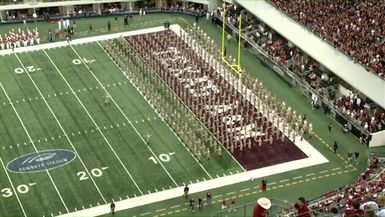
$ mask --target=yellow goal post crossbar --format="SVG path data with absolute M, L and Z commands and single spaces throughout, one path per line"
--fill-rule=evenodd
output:
M 237 64 L 232 64 L 226 60 L 225 53 L 225 44 L 226 38 L 225 40 L 226 16 L 226 6 L 224 6 L 223 18 L 222 23 L 223 23 L 222 30 L 222 50 L 221 54 L 222 58 L 222 61 L 227 65 L 234 71 L 238 74 L 239 74 L 242 72 L 241 67 L 241 42 L 242 24 L 242 15 L 239 16 L 239 23 L 238 30 L 239 28 L 238 37 L 238 51 Z

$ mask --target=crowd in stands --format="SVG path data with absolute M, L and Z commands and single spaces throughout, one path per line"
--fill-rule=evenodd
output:
M 385 21 L 385 1 L 379 1 L 366 0 L 358 1 L 334 0 L 327 0 L 321 1 L 317 0 L 299 1 L 293 1 L 275 0 L 274 5 L 286 13 L 295 20 L 305 26 L 320 37 L 353 58 L 353 60 L 363 65 L 368 69 L 372 70 L 385 78 L 385 29 L 384 25 Z
M 309 208 L 318 212 L 318 213 L 339 214 L 334 216 L 364 216 L 362 215 L 369 216 L 385 217 L 385 157 L 379 157 L 375 154 L 372 153 L 368 160 L 368 168 L 361 176 L 357 178 L 353 184 L 349 184 L 341 188 L 331 192 L 326 193 L 321 199 L 316 201 L 317 202 L 310 203 Z
M 364 104 L 360 96 L 356 93 L 351 92 L 345 96 L 344 95 L 335 100 L 335 105 L 354 120 L 355 120 L 363 127 L 370 132 L 375 132 L 385 130 L 385 110 L 374 111 L 376 112 L 373 114 L 369 114 L 369 105 Z
M 193 13 L 202 14 L 206 12 L 208 10 L 204 9 L 204 8 L 202 4 L 194 3 L 189 3 L 185 6 L 181 6 L 183 5 L 181 3 L 173 2 L 162 2 L 160 9 L 163 10 L 167 10 L 185 12 L 189 12 Z
M 298 78 L 303 82 L 307 84 L 320 95 L 333 102 L 340 111 L 348 116 L 358 124 L 370 132 L 376 132 L 385 129 L 385 114 L 383 110 L 376 111 L 372 111 L 368 105 L 368 99 L 358 98 L 360 103 L 357 107 L 356 99 L 350 101 L 350 96 L 342 96 L 336 99 L 336 94 L 339 78 L 335 76 L 324 68 L 315 60 L 308 56 L 295 46 L 256 18 L 248 14 L 241 25 L 245 26 L 244 31 L 245 36 L 255 43 L 274 59 L 278 64 L 292 72 Z M 216 10 L 217 16 L 223 16 L 225 6 L 227 11 L 226 22 L 230 25 L 238 27 L 238 18 L 241 13 L 246 14 L 244 10 L 234 5 L 223 5 Z M 281 8 L 283 4 L 289 4 L 294 1 L 285 1 L 285 3 L 278 4 Z M 301 1 L 297 4 L 306 4 Z M 385 65 L 381 68 L 385 70 Z M 385 49 L 383 44 L 383 49 Z
M 23 30 L 19 28 L 16 32 L 14 29 L 13 29 L 6 34 L 5 33 L 3 38 L 0 34 L 0 50 L 11 49 L 12 49 L 20 47 L 24 47 L 33 45 L 40 44 L 40 37 L 37 28 L 30 31 L 27 27 L 26 31 Z

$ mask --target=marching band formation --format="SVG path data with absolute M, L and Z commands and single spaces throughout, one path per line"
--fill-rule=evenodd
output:
M 36 28 L 31 31 L 27 28 L 26 31 L 22 30 L 19 28 L 16 32 L 13 28 L 8 34 L 4 34 L 4 38 L 0 35 L 0 50 L 10 49 L 29 46 L 40 44 L 40 38 L 38 30 Z
M 305 133 L 313 134 L 312 124 L 307 121 L 305 116 L 300 116 L 283 102 L 279 102 L 259 81 L 244 72 L 241 78 L 237 78 L 229 68 L 220 62 L 221 56 L 213 41 L 198 28 L 194 27 L 186 32 L 181 31 L 179 36 L 170 30 L 140 35 L 131 36 L 124 39 L 117 40 L 116 44 L 106 48 L 120 66 L 124 69 L 131 80 L 152 104 L 164 119 L 179 136 L 200 162 L 204 156 L 210 159 L 213 152 L 222 157 L 222 149 L 226 148 L 231 153 L 254 149 L 261 150 L 267 145 L 284 144 L 295 141 L 299 136 L 302 140 Z

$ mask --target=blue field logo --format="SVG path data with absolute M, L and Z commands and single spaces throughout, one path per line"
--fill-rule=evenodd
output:
M 69 163 L 75 159 L 77 154 L 72 151 L 61 149 L 56 149 L 54 150 L 47 150 L 39 152 L 31 153 L 17 158 L 13 160 L 7 164 L 7 169 L 12 172 L 17 173 L 30 173 L 43 171 L 60 167 L 65 165 Z

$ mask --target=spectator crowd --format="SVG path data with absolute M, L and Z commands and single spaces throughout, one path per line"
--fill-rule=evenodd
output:
M 372 70 L 382 77 L 385 77 L 385 29 L 384 25 L 385 21 L 385 1 L 364 0 L 358 1 L 336 0 L 326 0 L 322 1 L 316 0 L 287 1 L 279 0 L 274 1 L 275 6 L 286 13 L 295 20 L 305 26 L 324 40 L 332 44 L 332 45 L 351 57 L 355 61 L 363 65 L 368 69 Z
M 320 200 L 310 203 L 309 208 L 319 213 L 332 214 L 335 216 L 364 216 L 362 215 L 369 216 L 385 217 L 385 157 L 379 157 L 375 154 L 372 153 L 368 160 L 369 165 L 366 171 L 352 183 L 334 191 L 326 193 Z
M 273 30 L 238 6 L 225 4 L 216 11 L 217 16 L 222 17 L 226 6 L 226 23 L 231 26 L 237 27 L 239 22 L 238 18 L 242 13 L 244 16 L 243 22 L 245 36 L 256 44 L 266 52 L 276 63 L 292 72 L 301 82 L 305 83 L 321 96 L 330 101 L 343 113 L 349 117 L 351 122 L 354 122 L 370 132 L 376 132 L 385 129 L 385 111 L 379 108 L 368 106 L 371 104 L 370 100 L 357 94 L 344 95 L 340 96 L 337 94 L 339 78 L 324 68 L 316 61 L 307 55 Z M 385 46 L 384 42 L 385 40 L 383 33 L 380 38 L 376 38 L 376 43 L 369 43 L 371 46 L 363 46 L 366 50 L 371 49 L 375 49 L 371 53 L 379 53 L 375 55 L 378 60 L 373 60 L 371 66 L 380 66 L 381 70 L 385 70 L 384 58 Z M 320 5 L 330 1 L 277 1 L 274 3 L 280 8 L 286 8 L 290 5 L 300 5 L 293 8 L 301 8 L 299 13 L 310 13 L 309 11 L 314 10 L 301 5 L 313 4 Z M 385 14 L 376 15 L 376 9 L 374 9 L 373 14 L 368 15 L 364 12 L 366 21 L 371 16 L 378 20 Z M 338 9 L 349 5 L 352 7 L 357 3 L 348 4 L 346 0 L 340 7 L 335 5 L 339 0 L 329 6 Z M 376 3 L 372 6 L 382 8 L 383 3 Z M 368 26 L 377 30 L 377 23 Z M 378 31 L 382 32 L 385 27 L 382 25 Z M 319 107 L 319 102 L 314 102 L 313 105 Z M 351 39 L 353 44 L 358 40 Z M 335 35 L 335 39 L 339 39 L 339 35 Z M 337 11 L 334 17 L 339 17 Z M 309 17 L 314 17 L 314 11 Z M 247 43 L 243 42 L 244 46 L 247 47 Z M 365 7 L 359 4 L 359 8 Z M 322 16 L 315 16 L 321 19 Z M 342 47 L 343 42 L 339 43 Z

